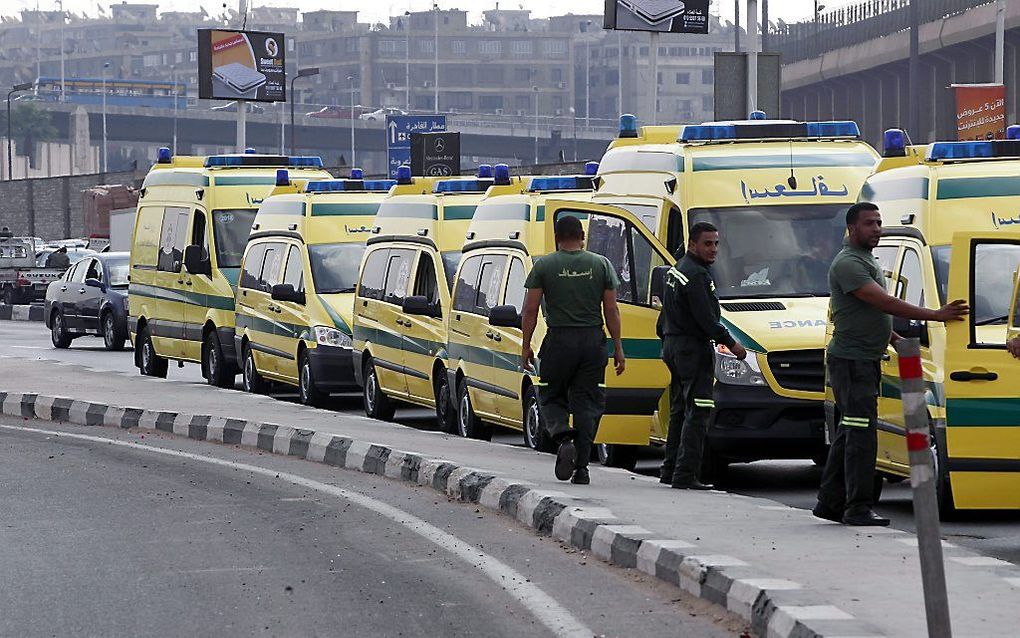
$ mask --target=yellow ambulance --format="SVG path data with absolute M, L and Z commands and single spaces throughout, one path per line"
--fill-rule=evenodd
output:
M 890 293 L 913 304 L 936 308 L 951 300 L 965 299 L 972 312 L 966 320 L 944 323 L 894 320 L 894 329 L 902 336 L 920 339 L 935 462 L 940 509 L 944 516 L 961 509 L 1020 509 L 1020 362 L 1008 355 L 1005 345 L 1016 296 L 1012 277 L 1020 263 L 1020 127 L 1010 127 L 1010 140 L 938 143 L 920 147 L 908 146 L 903 131 L 891 130 L 885 136 L 884 160 L 875 175 L 867 180 L 860 197 L 881 207 L 885 235 L 874 253 L 889 276 Z M 891 347 L 883 363 L 879 405 L 879 446 L 876 466 L 885 477 L 898 481 L 909 476 L 909 471 L 896 352 Z
M 291 180 L 332 179 L 318 157 L 293 157 L 255 154 L 250 148 L 243 154 L 202 157 L 174 156 L 164 147 L 143 183 L 139 197 L 132 244 L 129 296 L 129 332 L 135 347 L 135 363 L 143 375 L 166 377 L 169 360 L 201 363 L 204 377 L 213 385 L 232 388 L 238 368 L 234 348 L 234 288 L 237 284 L 240 264 L 259 205 L 279 185 L 284 185 Z
M 745 362 L 737 359 L 724 347 L 717 348 L 715 399 L 706 446 L 706 475 L 720 474 L 728 463 L 773 458 L 811 458 L 824 463 L 824 337 L 828 295 L 827 268 L 843 241 L 845 211 L 855 201 L 866 178 L 873 172 L 880 156 L 862 139 L 854 122 L 799 122 L 767 119 L 758 111 L 749 120 L 674 127 L 638 127 L 632 115 L 621 118 L 620 138 L 613 141 L 602 160 L 596 185 L 601 201 L 612 201 L 611 194 L 656 196 L 673 204 L 645 212 L 642 219 L 669 252 L 679 258 L 685 250 L 687 231 L 696 222 L 711 222 L 721 230 L 721 249 L 713 271 L 721 305 L 723 322 L 750 353 Z M 659 419 L 652 438 L 664 441 L 667 419 Z
M 236 299 L 236 321 L 235 344 L 242 370 L 243 388 L 249 392 L 264 392 L 267 380 L 298 387 L 300 402 L 309 405 L 321 405 L 330 393 L 354 389 L 351 328 L 355 285 L 367 238 L 371 235 L 376 211 L 395 182 L 391 180 L 364 180 L 361 171 L 355 168 L 350 179 L 310 181 L 294 194 L 275 194 L 264 201 L 255 219 L 242 264 Z
M 520 318 L 525 293 L 524 282 L 536 258 L 555 250 L 554 221 L 561 215 L 580 217 L 586 229 L 586 249 L 607 256 L 623 283 L 617 291 L 628 370 L 617 378 L 609 361 L 606 377 L 606 409 L 596 438 L 603 451 L 615 456 L 602 461 L 617 465 L 632 463 L 640 446 L 647 446 L 664 388 L 665 370 L 655 329 L 659 311 L 653 301 L 651 283 L 654 270 L 673 263 L 671 258 L 637 211 L 661 209 L 669 204 L 649 196 L 613 197 L 614 205 L 602 203 L 592 189 L 592 176 L 532 177 L 525 194 L 488 197 L 476 212 L 454 288 L 449 334 L 450 387 L 457 389 L 459 430 L 465 436 L 488 436 L 488 422 L 523 431 L 526 445 L 542 451 L 552 448 L 541 422 L 535 374 L 521 369 L 520 356 L 522 341 Z M 540 319 L 533 343 L 536 349 L 544 335 L 544 321 Z
M 446 318 L 450 308 L 450 282 L 459 262 L 467 229 L 478 203 L 494 183 L 510 185 L 513 181 L 506 165 L 482 166 L 477 177 L 444 179 L 412 177 L 408 166 L 399 168 L 397 183 L 379 209 L 373 236 L 369 237 L 358 280 L 353 319 L 354 361 L 355 380 L 362 389 L 366 414 L 372 418 L 392 419 L 397 401 L 435 408 L 440 427 L 451 432 L 455 425 L 446 372 Z

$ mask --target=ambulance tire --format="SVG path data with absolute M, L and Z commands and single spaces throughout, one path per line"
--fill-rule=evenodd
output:
M 318 388 L 313 373 L 310 360 L 306 351 L 302 350 L 299 359 L 299 365 L 298 369 L 299 377 L 299 397 L 302 404 L 313 407 L 322 407 L 326 404 L 329 395 Z
M 243 348 L 242 371 L 242 387 L 245 392 L 256 394 L 265 394 L 267 387 L 267 383 L 258 371 L 254 357 L 253 350 L 249 344 L 245 343 Z
M 457 434 L 458 430 L 457 412 L 451 391 L 447 371 L 439 365 L 435 370 L 434 387 L 434 395 L 436 408 L 437 425 L 443 433 Z
M 363 399 L 366 415 L 371 418 L 385 421 L 389 421 L 393 419 L 396 407 L 394 402 L 381 389 L 373 360 L 369 357 L 364 361 L 363 382 Z
M 525 443 L 531 449 L 545 453 L 551 453 L 556 450 L 553 442 L 541 418 L 537 388 L 530 386 L 524 396 L 523 403 L 523 427 Z
M 596 444 L 595 449 L 600 463 L 605 466 L 624 469 L 631 472 L 635 469 L 638 457 L 639 447 L 630 445 L 608 444 Z
M 940 520 L 951 521 L 959 518 L 960 512 L 955 506 L 950 480 L 947 456 L 944 451 L 944 446 L 939 440 L 932 426 L 930 434 L 930 448 L 934 464 L 936 485 L 936 494 Z
M 457 421 L 458 432 L 462 437 L 487 441 L 491 440 L 492 432 L 491 428 L 476 415 L 471 404 L 470 396 L 466 382 L 463 378 L 458 384 Z
M 142 375 L 160 378 L 166 378 L 168 371 L 168 360 L 156 354 L 152 341 L 149 327 L 147 325 L 141 329 L 138 336 L 138 340 L 140 344 L 140 350 L 138 356 L 138 367 Z
M 232 389 L 235 385 L 235 376 L 229 365 L 225 360 L 219 339 L 215 330 L 210 330 L 203 340 L 201 362 L 203 375 L 206 379 L 208 384 L 215 387 Z

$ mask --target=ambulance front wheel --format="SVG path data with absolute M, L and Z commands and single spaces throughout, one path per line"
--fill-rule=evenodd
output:
M 540 452 L 552 453 L 556 448 L 541 418 L 538 393 L 536 387 L 530 386 L 524 396 L 523 403 L 524 424 L 524 436 L 526 445 L 530 448 Z
M 395 403 L 381 390 L 376 369 L 373 361 L 369 356 L 364 363 L 363 380 L 363 400 L 366 413 L 370 418 L 387 421 L 392 420 L 395 413 Z
M 484 440 L 491 440 L 492 429 L 478 417 L 473 409 L 466 381 L 462 379 L 458 385 L 457 420 L 458 432 L 462 437 Z

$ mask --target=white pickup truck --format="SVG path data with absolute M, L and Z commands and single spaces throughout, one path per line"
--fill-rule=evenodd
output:
M 9 305 L 30 303 L 44 299 L 48 285 L 62 276 L 66 269 L 62 268 L 37 267 L 35 244 L 31 238 L 13 237 L 0 235 L 0 302 Z

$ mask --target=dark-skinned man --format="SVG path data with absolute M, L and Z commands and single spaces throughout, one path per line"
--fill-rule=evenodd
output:
M 622 374 L 626 365 L 621 338 L 621 322 L 616 300 L 616 289 L 621 283 L 607 257 L 583 250 L 584 233 L 580 220 L 565 214 L 555 222 L 556 251 L 537 259 L 525 283 L 527 290 L 522 317 L 522 368 L 534 369 L 532 340 L 543 299 L 547 331 L 540 350 L 540 373 L 539 401 L 542 418 L 552 439 L 558 445 L 555 467 L 556 478 L 587 485 L 590 481 L 588 466 L 592 446 L 605 405 L 604 379 L 608 356 L 604 324 L 614 343 L 614 360 L 616 375 Z M 569 427 L 573 414 L 573 430 Z
M 826 353 L 827 378 L 834 392 L 837 417 L 836 431 L 823 473 L 817 504 L 813 511 L 816 517 L 855 526 L 886 526 L 890 521 L 874 513 L 874 482 L 877 447 L 877 400 L 881 377 L 880 364 L 889 344 L 901 338 L 892 331 L 891 315 L 914 320 L 943 322 L 963 319 L 970 310 L 963 300 L 956 300 L 936 310 L 915 306 L 889 294 L 881 266 L 872 253 L 882 237 L 882 220 L 878 206 L 867 201 L 850 206 L 846 216 L 848 234 L 842 250 L 834 259 L 829 270 L 830 298 L 830 319 L 833 325 L 833 334 Z
M 700 482 L 700 472 L 708 423 L 714 404 L 713 394 L 715 361 L 715 344 L 726 346 L 734 356 L 742 360 L 747 356 L 747 352 L 720 322 L 721 313 L 710 268 L 716 259 L 720 242 L 718 229 L 710 223 L 700 222 L 692 226 L 686 253 L 667 274 L 662 301 L 663 306 L 658 325 L 658 333 L 663 342 L 663 358 L 671 374 L 670 395 L 670 414 L 664 462 L 660 471 L 660 481 L 678 489 L 709 489 L 713 486 Z

